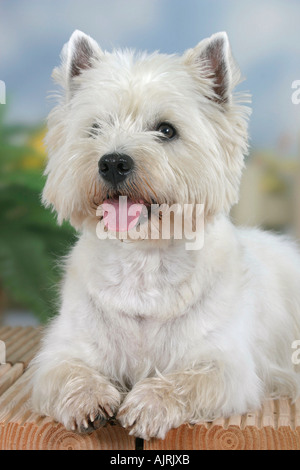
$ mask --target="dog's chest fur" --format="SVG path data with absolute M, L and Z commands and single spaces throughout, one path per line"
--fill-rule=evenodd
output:
M 85 330 L 89 332 L 91 349 L 82 353 L 97 367 L 101 362 L 102 372 L 121 382 L 135 382 L 139 379 L 153 374 L 156 369 L 163 372 L 194 363 L 199 356 L 199 350 L 204 350 L 200 357 L 205 360 L 213 343 L 211 339 L 220 323 L 220 304 L 230 306 L 232 295 L 232 271 L 227 262 L 227 279 L 222 278 L 219 271 L 223 269 L 225 255 L 221 255 L 215 247 L 219 236 L 210 237 L 206 244 L 206 249 L 199 251 L 186 251 L 183 243 L 174 243 L 163 249 L 138 247 L 118 241 L 107 243 L 107 247 L 99 250 L 99 244 L 92 236 L 85 236 L 80 239 L 71 256 L 65 289 L 71 294 L 65 296 L 73 301 L 75 310 L 83 302 L 82 313 L 71 318 L 73 328 L 76 323 L 81 336 Z M 216 269 L 210 269 L 207 259 L 211 258 L 212 254 L 219 262 Z M 223 238 L 226 231 L 222 223 Z

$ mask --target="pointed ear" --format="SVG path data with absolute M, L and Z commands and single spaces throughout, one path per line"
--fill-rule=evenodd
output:
M 209 38 L 203 40 L 193 49 L 188 50 L 185 54 L 184 58 L 186 64 L 195 66 L 199 68 L 200 66 L 202 76 L 212 80 L 212 95 L 209 97 L 214 101 L 223 104 L 230 101 L 231 93 L 234 87 L 239 81 L 240 74 L 238 68 L 233 59 L 228 38 L 226 32 L 221 32 L 213 35 Z
M 81 74 L 85 70 L 93 67 L 96 61 L 100 60 L 101 56 L 103 53 L 95 40 L 94 40 L 89 36 L 78 30 L 73 32 L 68 43 L 64 47 L 62 51 L 62 60 L 64 67 L 64 71 L 66 83 L 71 86 L 73 78 Z

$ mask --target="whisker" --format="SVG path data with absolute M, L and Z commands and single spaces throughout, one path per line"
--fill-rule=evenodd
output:
M 68 160 L 69 162 L 77 158 L 78 158 L 79 154 L 75 154 L 71 156 Z
M 142 195 L 142 198 L 147 202 L 151 202 L 151 199 L 145 190 L 146 189 L 142 187 L 138 184 L 139 183 L 134 181 L 132 182 L 136 189 L 137 194 Z

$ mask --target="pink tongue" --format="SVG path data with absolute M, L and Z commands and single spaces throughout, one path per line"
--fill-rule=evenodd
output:
M 116 232 L 126 232 L 130 230 L 135 227 L 139 219 L 142 212 L 143 203 L 136 203 L 132 201 L 126 197 L 119 197 L 119 200 L 106 200 L 102 205 L 104 213 L 103 218 L 105 226 L 110 230 Z

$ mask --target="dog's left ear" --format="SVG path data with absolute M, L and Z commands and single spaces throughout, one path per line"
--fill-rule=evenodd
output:
M 187 65 L 191 66 L 199 72 L 201 76 L 212 81 L 211 92 L 210 99 L 221 104 L 224 104 L 230 101 L 231 93 L 234 87 L 239 82 L 239 70 L 233 59 L 227 34 L 224 31 L 213 35 L 209 38 L 203 40 L 193 49 L 188 50 L 184 55 L 184 60 Z

